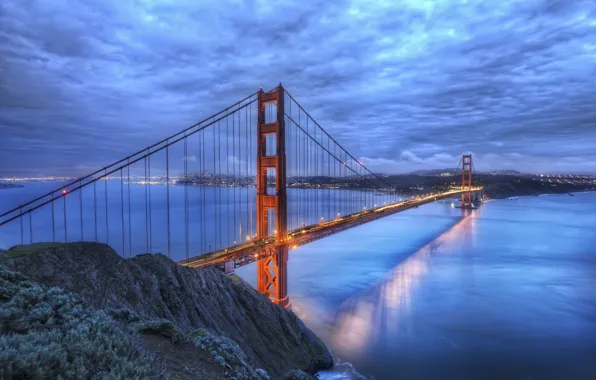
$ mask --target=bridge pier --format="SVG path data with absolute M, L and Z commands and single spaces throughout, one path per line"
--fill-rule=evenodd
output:
M 257 239 L 264 239 L 270 236 L 269 225 L 269 211 L 275 211 L 275 229 L 276 244 L 273 252 L 257 261 L 257 290 L 266 295 L 274 302 L 286 308 L 290 305 L 287 293 L 287 265 L 288 257 L 287 232 L 286 162 L 285 136 L 284 90 L 281 85 L 267 94 L 260 90 L 258 97 L 257 145 L 258 149 L 257 158 Z M 269 169 L 275 170 L 275 194 L 268 194 L 267 178 Z M 267 138 L 270 134 L 275 136 L 275 154 L 267 156 Z M 266 120 L 266 106 L 275 107 L 276 120 Z
M 224 273 L 227 274 L 233 274 L 235 269 L 234 260 L 230 260 L 224 263 Z

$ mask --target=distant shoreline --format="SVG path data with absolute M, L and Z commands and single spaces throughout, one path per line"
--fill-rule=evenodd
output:
M 493 197 L 488 200 L 509 200 L 513 198 L 524 197 L 528 197 L 551 196 L 563 196 L 571 194 L 596 193 L 596 189 L 588 189 L 586 190 L 581 190 L 565 192 L 538 193 L 536 194 L 514 194 L 502 197 Z

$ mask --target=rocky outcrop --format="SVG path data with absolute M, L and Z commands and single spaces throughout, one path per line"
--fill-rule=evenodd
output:
M 238 277 L 230 277 L 214 269 L 197 269 L 182 267 L 162 255 L 143 255 L 125 260 L 105 244 L 79 242 L 44 248 L 25 255 L 1 259 L 0 264 L 47 286 L 57 286 L 77 294 L 89 305 L 96 308 L 122 308 L 132 310 L 144 318 L 167 319 L 187 333 L 200 328 L 206 329 L 215 335 L 233 340 L 245 354 L 252 367 L 265 369 L 272 378 L 278 378 L 292 369 L 301 369 L 311 373 L 319 369 L 332 367 L 332 358 L 325 346 L 292 312 L 273 304 Z

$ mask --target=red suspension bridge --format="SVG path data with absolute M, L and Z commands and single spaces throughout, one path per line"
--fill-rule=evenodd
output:
M 212 116 L 184 130 L 90 174 L 79 178 L 0 214 L 0 245 L 11 241 L 15 244 L 51 241 L 58 242 L 93 240 L 110 244 L 123 256 L 160 252 L 188 267 L 217 267 L 228 272 L 237 267 L 257 261 L 257 289 L 283 307 L 289 306 L 287 286 L 288 250 L 374 220 L 441 199 L 461 197 L 461 208 L 472 208 L 482 189 L 472 185 L 472 156 L 464 155 L 461 162 L 461 184 L 435 193 L 408 197 L 401 194 L 383 176 L 373 173 L 324 130 L 281 85 L 268 92 L 258 91 Z

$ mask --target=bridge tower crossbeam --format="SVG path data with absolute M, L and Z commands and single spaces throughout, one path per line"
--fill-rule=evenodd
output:
M 288 259 L 287 228 L 286 163 L 284 97 L 284 90 L 281 84 L 275 89 L 266 93 L 260 90 L 258 96 L 257 145 L 257 213 L 257 239 L 264 239 L 270 236 L 269 225 L 269 216 L 273 210 L 275 214 L 275 231 L 276 243 L 274 248 L 275 252 L 257 261 L 257 290 L 266 295 L 275 303 L 286 308 L 290 305 L 287 292 L 287 263 Z M 268 169 L 275 169 L 275 194 L 268 194 Z M 275 105 L 275 121 L 266 121 L 266 108 L 267 104 Z M 268 155 L 268 135 L 275 135 L 275 155 Z

